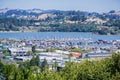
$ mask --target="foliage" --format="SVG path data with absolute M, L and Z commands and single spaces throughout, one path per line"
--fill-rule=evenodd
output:
M 28 56 L 32 55 L 32 51 L 28 51 L 27 54 Z
M 46 52 L 55 52 L 55 49 L 46 49 Z
M 69 61 L 71 61 L 71 57 L 74 55 L 71 53 L 68 55 Z
M 9 56 L 9 52 L 7 50 L 3 50 L 3 53 L 5 56 Z
M 32 51 L 35 55 L 36 50 L 36 46 L 32 46 Z
M 34 57 L 33 55 L 33 57 L 30 61 L 30 66 L 36 66 L 40 67 L 40 60 L 39 56 Z
M 55 61 L 53 65 L 52 64 L 53 70 L 57 71 L 58 64 L 56 60 Z
M 1 62 L 1 58 L 0 61 L 0 71 L 1 71 L 3 67 L 3 63 Z
M 115 14 L 115 11 L 113 10 L 108 13 L 98 14 L 100 13 L 93 13 L 78 11 L 64 11 L 54 10 L 52 11 L 39 14 L 32 13 L 28 13 L 25 11 L 8 11 L 4 14 L 0 14 L 0 31 L 22 31 L 26 29 L 24 28 L 28 28 L 26 30 L 36 29 L 36 31 L 49 31 L 58 32 L 56 31 L 63 32 L 97 32 L 99 34 L 109 34 L 107 33 L 114 34 L 120 34 L 120 16 Z M 35 16 L 37 18 L 43 14 L 50 14 L 55 16 L 53 17 L 48 16 L 47 18 L 43 19 L 34 19 L 29 17 L 31 16 Z M 94 21 L 96 18 L 103 22 L 100 22 L 99 24 L 99 20 Z M 22 18 L 21 16 L 27 16 L 26 18 Z M 93 17 L 93 21 L 89 21 L 89 19 L 92 19 Z M 11 16 L 14 14 L 16 14 L 16 16 Z M 100 29 L 99 28 L 99 27 L 105 27 Z M 37 22 L 40 25 L 36 25 Z
M 30 68 L 26 67 L 17 67 L 17 66 L 13 64 L 9 65 L 2 64 L 0 60 L 0 73 L 2 73 L 6 79 L 7 80 L 119 80 L 120 78 L 120 53 L 113 53 L 112 57 L 111 58 L 107 58 L 99 60 L 92 60 L 94 61 L 84 60 L 83 62 L 79 63 L 71 62 L 71 61 L 66 63 L 66 65 L 60 72 L 54 71 L 50 72 L 48 69 L 48 64 L 45 58 L 44 61 L 41 65 L 41 70 L 40 67 L 36 66 L 31 66 Z M 29 64 L 25 62 L 24 64 L 28 64 L 27 65 Z M 56 65 L 57 65 L 56 61 L 55 64 Z M 2 66 L 4 67 L 1 67 Z
M 48 69 L 49 67 L 49 66 L 46 59 L 45 58 L 41 65 L 41 71 L 44 71 Z
M 72 48 L 71 47 L 70 52 L 74 52 L 83 53 L 81 52 L 83 51 L 78 48 Z

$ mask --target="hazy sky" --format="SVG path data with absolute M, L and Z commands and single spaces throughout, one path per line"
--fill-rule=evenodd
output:
M 46 10 L 50 9 L 65 10 L 79 10 L 83 11 L 96 12 L 110 12 L 108 11 L 113 10 L 120 11 L 120 0 L 0 0 L 0 8 L 13 8 L 28 9 L 37 8 Z

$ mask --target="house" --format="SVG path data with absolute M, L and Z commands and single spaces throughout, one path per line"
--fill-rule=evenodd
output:
M 44 60 L 45 59 L 46 59 L 49 65 L 49 66 L 51 70 L 53 63 L 54 65 L 55 60 L 56 62 L 57 60 L 58 66 L 65 66 L 65 62 L 64 58 L 67 57 L 65 58 L 69 57 L 65 54 L 58 53 L 54 52 L 44 52 L 42 53 L 38 53 L 38 55 L 40 58 L 40 62 L 41 64 Z
M 104 58 L 109 58 L 112 54 L 107 52 L 103 52 L 95 53 L 97 52 L 93 52 L 91 53 L 86 53 L 85 56 L 86 57 L 90 59 L 94 59 L 99 58 L 97 59 Z
M 32 56 L 18 56 L 14 58 L 14 60 L 19 61 L 24 61 L 22 62 L 29 60 L 33 59 L 32 58 Z
M 76 53 L 72 54 L 72 56 L 73 57 L 77 58 L 81 56 L 81 54 L 79 53 Z
M 11 56 L 12 55 L 24 56 L 28 53 L 27 52 L 31 50 L 30 48 L 10 48 L 8 49 Z

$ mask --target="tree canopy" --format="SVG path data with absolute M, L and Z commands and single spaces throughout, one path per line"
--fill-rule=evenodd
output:
M 52 71 L 52 72 L 48 70 L 49 67 L 47 62 L 45 58 L 43 62 L 41 65 L 41 67 L 37 67 L 37 65 L 31 66 L 29 65 L 27 65 L 31 67 L 29 68 L 30 67 L 25 67 L 25 64 L 28 64 L 26 61 L 23 65 L 23 67 L 18 67 L 14 64 L 9 64 L 11 65 L 6 64 L 2 64 L 0 60 L 0 74 L 1 72 L 6 79 L 7 80 L 119 80 L 120 78 L 120 53 L 113 53 L 112 57 L 111 58 L 107 58 L 103 59 L 90 61 L 86 59 L 87 60 L 85 60 L 80 63 L 76 63 L 71 61 L 66 63 L 65 67 L 62 68 L 59 72 L 56 70 Z M 54 66 L 58 65 L 57 64 L 57 62 L 55 62 Z

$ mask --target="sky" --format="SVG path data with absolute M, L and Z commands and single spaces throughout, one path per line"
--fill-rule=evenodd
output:
M 120 11 L 120 0 L 0 0 L 0 9 L 2 8 L 6 8 L 19 9 L 17 8 L 24 9 L 31 9 L 36 8 L 46 10 L 52 9 L 61 10 L 78 10 L 82 11 L 95 12 L 110 12 L 108 11 L 113 10 Z

